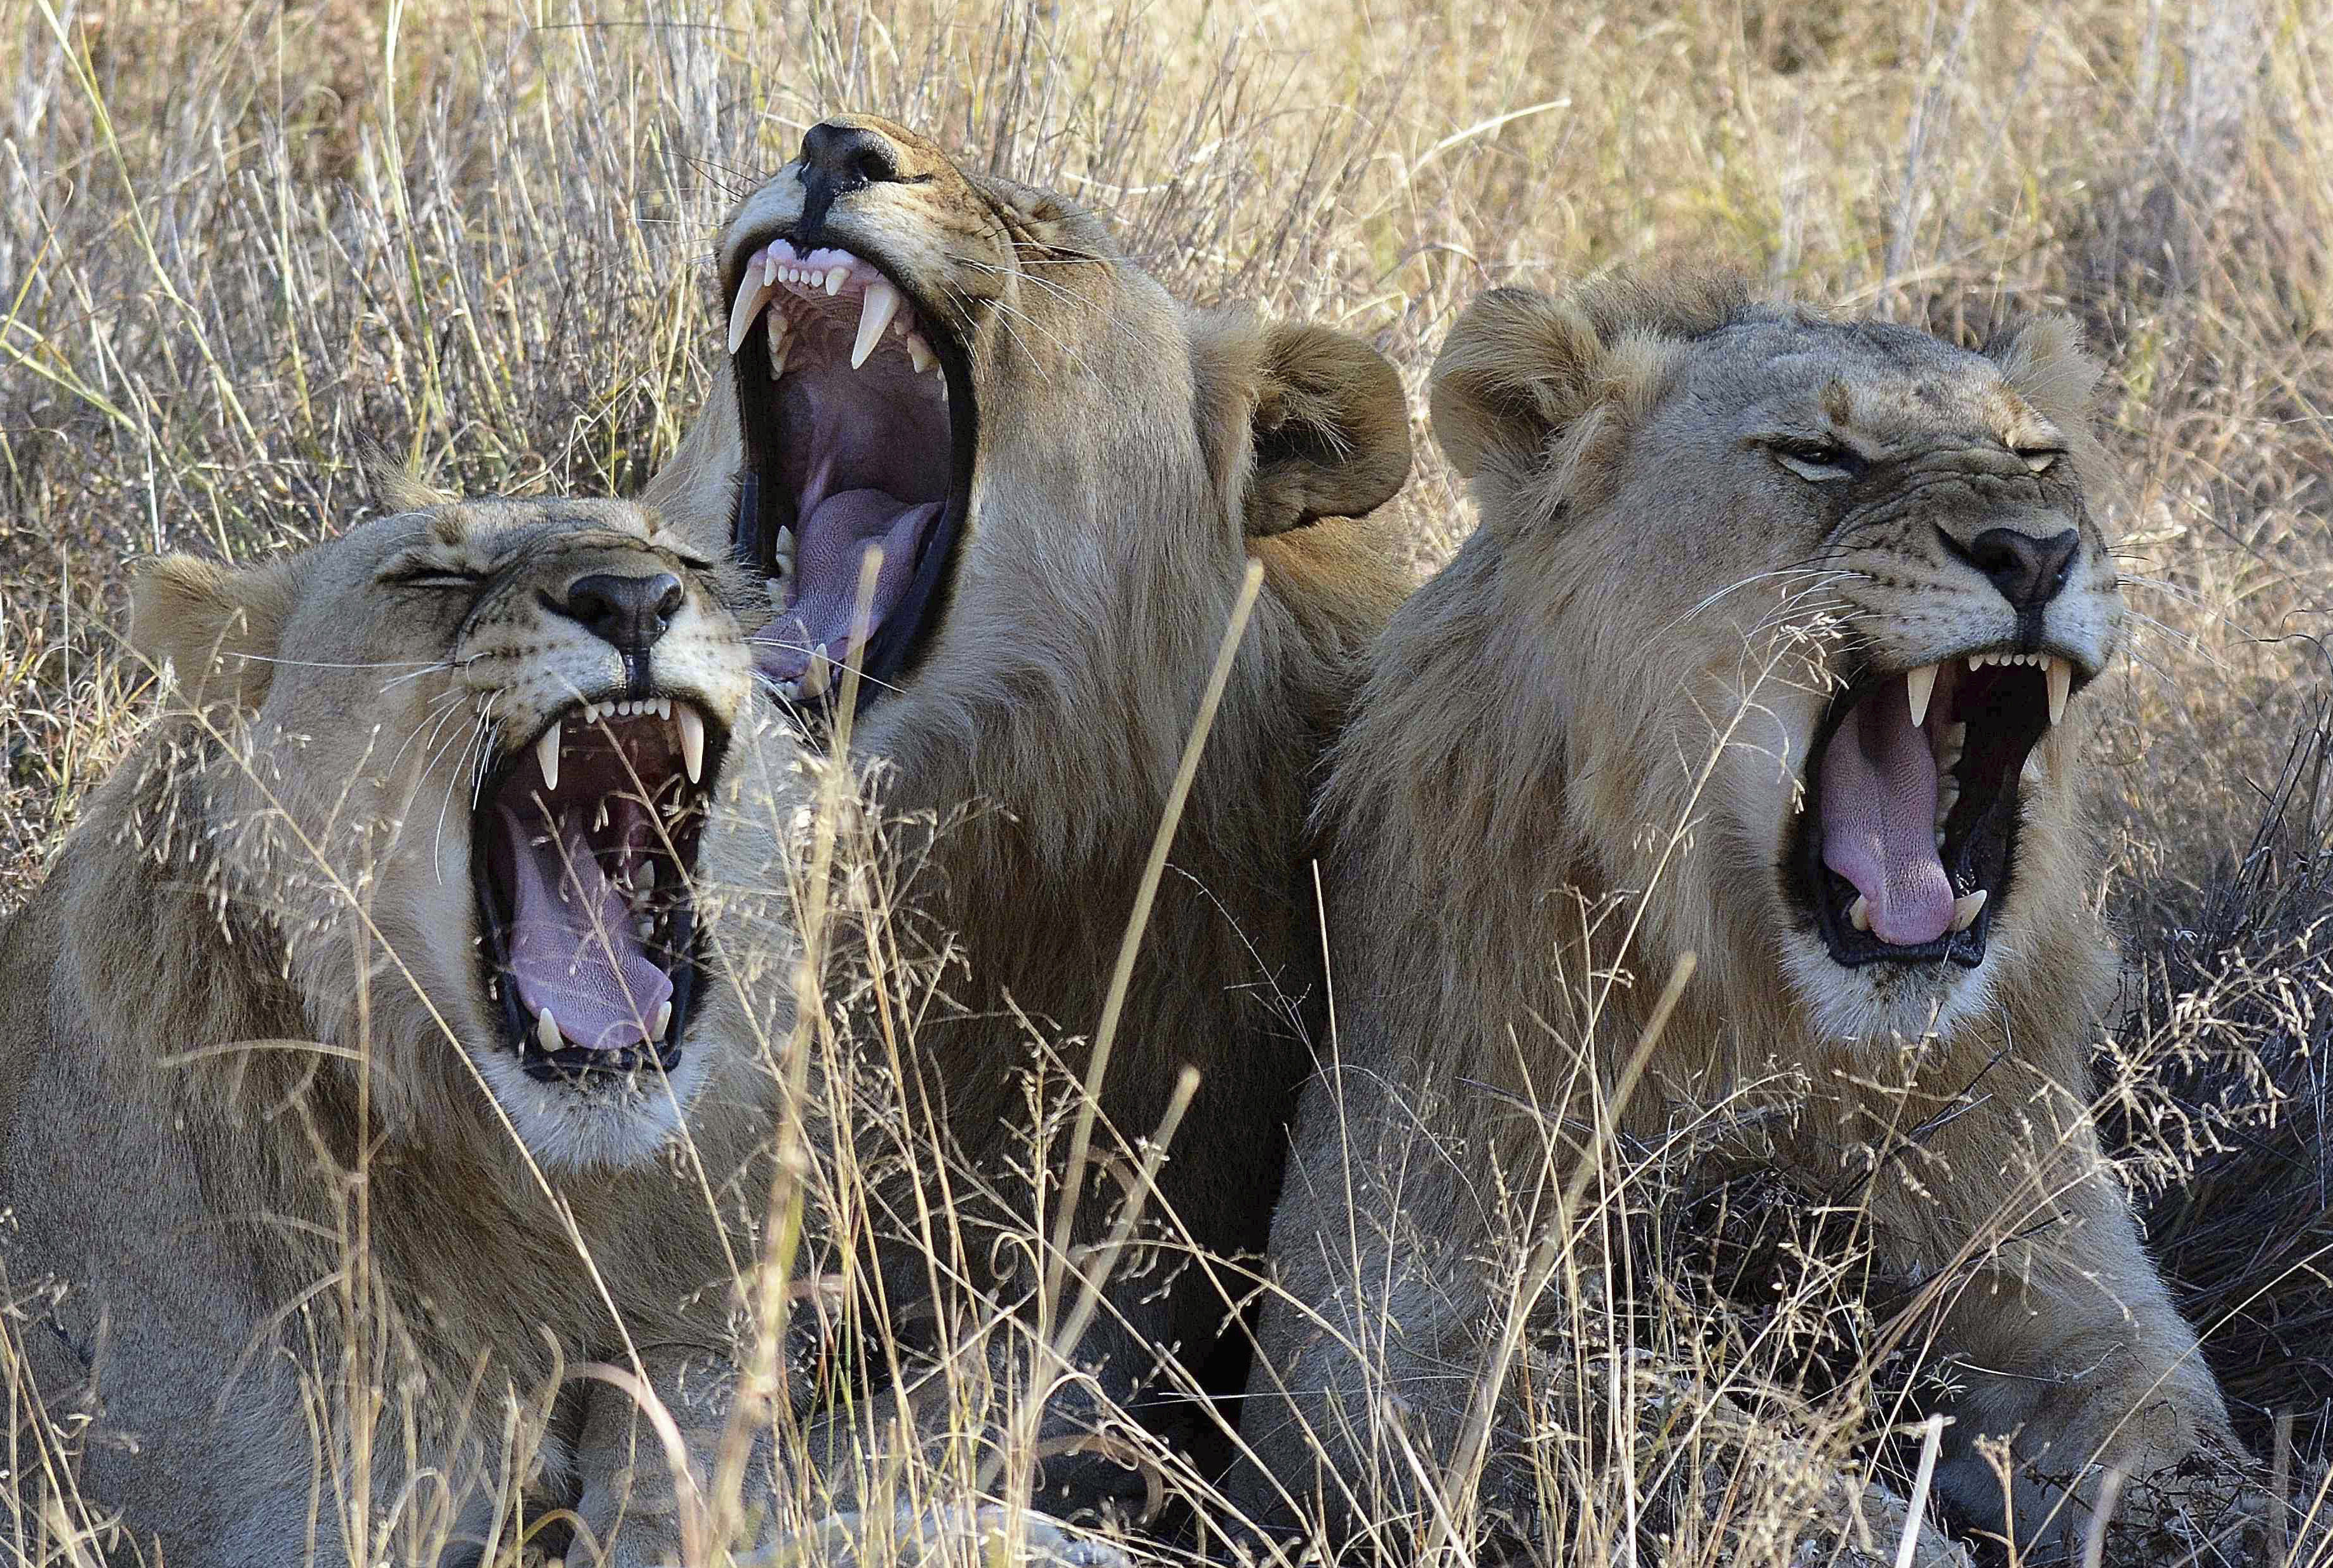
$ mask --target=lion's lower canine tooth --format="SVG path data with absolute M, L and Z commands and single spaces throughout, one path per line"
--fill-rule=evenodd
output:
M 1974 921 L 1987 901 L 1988 894 L 1985 890 L 1980 889 L 1970 893 L 1957 897 L 1954 901 L 1951 929 L 1955 932 L 1966 930 Z
M 2072 671 L 2069 660 L 2054 657 L 2047 657 L 2043 659 L 2045 678 L 2047 682 L 2050 719 L 2053 726 L 2061 721 L 2069 697 Z
M 677 728 L 685 769 L 691 784 L 701 783 L 705 740 L 705 730 L 703 717 L 693 707 L 684 703 L 671 715 Z
M 562 740 L 562 723 L 554 719 L 537 742 L 537 757 L 547 791 L 555 792 L 558 788 L 560 755 Z
M 888 280 L 878 279 L 868 284 L 862 293 L 862 312 L 851 356 L 851 367 L 855 370 L 862 368 L 900 305 L 900 294 Z
M 1906 671 L 1905 678 L 1908 697 L 1911 725 L 1916 728 L 1924 724 L 1938 674 L 1938 668 L 1935 663 Z
M 538 1043 L 543 1051 L 554 1053 L 562 1048 L 563 1039 L 552 1013 L 547 1005 L 539 1010 L 536 1021 L 536 1032 Z

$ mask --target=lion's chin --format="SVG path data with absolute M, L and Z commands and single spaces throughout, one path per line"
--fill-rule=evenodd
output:
M 707 1070 L 703 1052 L 692 1053 L 667 1073 L 583 1082 L 547 1081 L 530 1074 L 512 1053 L 491 1049 L 472 1056 L 481 1077 L 528 1155 L 549 1175 L 618 1170 L 648 1164 L 682 1135 L 686 1114 L 702 1089 Z
M 1819 938 L 1794 931 L 1785 940 L 1783 966 L 1811 1035 L 1839 1045 L 1891 1047 L 1953 1034 L 1965 1021 L 1986 1011 L 1994 996 L 1993 964 L 1983 963 L 1972 969 L 1950 964 L 1841 966 Z

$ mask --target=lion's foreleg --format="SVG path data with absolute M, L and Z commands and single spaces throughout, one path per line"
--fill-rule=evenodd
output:
M 2030 1543 L 2058 1535 L 2079 1545 L 2089 1531 L 2103 1484 L 2119 1490 L 2116 1511 L 2128 1519 L 2203 1503 L 2221 1515 L 2247 1490 L 2223 1400 L 2189 1327 L 2146 1251 L 2128 1204 L 2080 1113 L 2038 1109 L 2066 1097 L 1996 1095 L 1978 1101 L 1951 1125 L 1952 1140 L 1876 1185 L 1872 1207 L 1884 1260 L 1929 1281 L 1944 1348 L 1956 1358 L 1953 1444 L 1937 1477 L 1940 1490 L 1979 1519 Z

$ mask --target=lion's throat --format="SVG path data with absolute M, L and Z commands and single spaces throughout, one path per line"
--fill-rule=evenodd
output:
M 1954 891 L 1934 842 L 1939 777 L 1928 736 L 1911 723 L 1905 685 L 1895 680 L 1858 705 L 1823 753 L 1820 808 L 1823 863 L 1848 881 L 1868 900 L 1871 930 L 1881 940 L 1894 946 L 1919 946 L 1937 940 L 1950 928 L 1954 912 Z
M 530 1021 L 548 1007 L 567 1042 L 600 1050 L 619 1050 L 648 1043 L 649 1024 L 674 993 L 671 980 L 648 955 L 634 933 L 635 914 L 623 890 L 605 874 L 576 811 L 562 813 L 555 832 L 530 832 L 506 807 L 504 813 L 514 849 L 514 904 L 509 946 L 513 978 Z M 637 802 L 620 801 L 612 807 L 641 820 L 615 824 L 627 840 L 635 826 L 643 834 L 655 831 Z

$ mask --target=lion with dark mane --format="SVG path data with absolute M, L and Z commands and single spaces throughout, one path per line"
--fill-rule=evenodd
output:
M 1330 1069 L 1308 1090 L 1271 1251 L 1277 1282 L 1242 1430 L 1260 1461 L 1245 1489 L 1259 1509 L 1351 1519 L 1377 1487 L 1409 1498 L 1456 1458 L 1509 1275 L 1493 1272 L 1594 1207 L 1598 1163 L 1779 1073 L 1796 1084 L 1789 1117 L 1755 1121 L 1738 1152 L 1868 1217 L 1880 1272 L 1919 1285 L 1960 1368 L 1938 1486 L 1985 1528 L 2080 1538 L 2106 1468 L 2136 1479 L 2208 1473 L 2240 1485 L 2223 1400 L 2150 1258 L 2091 1126 L 2088 1054 L 2117 967 L 2094 909 L 2096 844 L 2082 792 L 2094 696 L 2123 635 L 2116 566 L 2090 505 L 2103 475 L 2086 407 L 2098 371 L 2062 320 L 2030 321 L 1980 354 L 1904 328 L 1752 303 L 1730 286 L 1609 282 L 1558 299 L 1503 289 L 1475 302 L 1453 331 L 1434 372 L 1434 428 L 1480 505 L 1481 528 L 1393 620 L 1335 754 L 1322 812 L 1338 1031 Z M 2014 1481 L 2006 1497 L 1983 1448 L 2005 1438 Z

